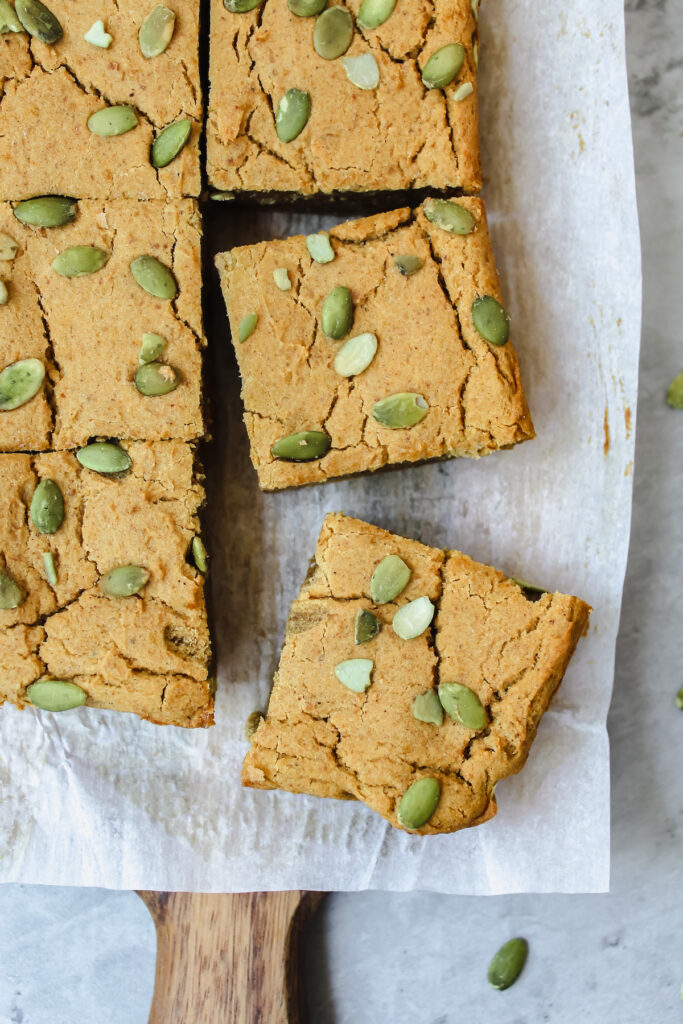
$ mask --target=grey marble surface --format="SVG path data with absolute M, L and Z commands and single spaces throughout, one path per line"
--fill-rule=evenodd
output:
M 683 901 L 680 878 L 683 801 L 680 760 L 683 715 L 672 700 L 682 683 L 680 649 L 683 594 L 679 581 L 683 541 L 681 458 L 683 451 L 683 414 L 670 411 L 663 400 L 669 380 L 683 368 L 683 8 L 682 0 L 627 0 L 628 51 L 645 275 L 644 319 L 632 541 L 618 650 L 615 692 L 609 723 L 612 746 L 612 892 L 605 896 L 524 896 L 482 899 L 419 894 L 360 893 L 328 896 L 313 926 L 307 951 L 309 999 L 313 1024 L 453 1024 L 466 1018 L 470 1024 L 538 1024 L 613 1024 L 666 1024 L 683 1019 Z M 155 940 L 149 914 L 134 894 L 8 885 L 0 887 L 0 1024 L 146 1024 L 153 983 Z M 518 985 L 503 994 L 488 990 L 484 977 L 488 960 L 499 944 L 513 934 L 524 934 L 532 945 L 528 966 Z

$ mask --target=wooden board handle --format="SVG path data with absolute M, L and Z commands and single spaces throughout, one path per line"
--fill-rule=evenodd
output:
M 158 942 L 155 985 L 149 1024 L 304 1024 L 307 1018 L 300 960 L 301 939 L 305 925 L 323 895 L 298 891 L 269 893 L 221 894 L 172 893 L 140 891 L 139 895 L 146 904 L 155 922 Z

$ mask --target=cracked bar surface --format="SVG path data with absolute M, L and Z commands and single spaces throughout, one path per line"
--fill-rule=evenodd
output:
M 522 770 L 539 722 L 562 679 L 579 638 L 587 628 L 590 609 L 581 599 L 561 594 L 543 593 L 536 601 L 505 575 L 460 553 L 431 548 L 338 513 L 327 515 L 318 541 L 314 565 L 290 611 L 284 647 L 265 718 L 254 733 L 242 770 L 243 785 L 264 789 L 278 788 L 311 795 L 361 800 L 398 828 L 397 805 L 410 785 L 425 775 L 439 780 L 442 792 L 434 815 L 418 832 L 424 834 L 447 833 L 482 823 L 496 814 L 495 785 L 501 779 Z M 419 721 L 412 714 L 413 699 L 442 682 L 460 682 L 475 692 L 488 711 L 489 725 L 479 733 L 467 729 L 445 715 L 441 726 Z M 381 560 L 388 554 L 398 554 L 412 570 L 411 580 L 394 604 L 373 605 L 369 590 L 371 575 Z M 426 594 L 438 608 L 432 626 L 415 640 L 401 640 L 390 626 L 398 608 Z M 335 665 L 351 657 L 374 660 L 371 687 L 362 695 L 343 687 L 334 674 Z M 359 608 L 369 609 L 383 621 L 379 635 L 362 645 L 354 645 L 354 621 Z
M 378 64 L 380 80 L 376 90 L 362 90 L 350 82 L 341 59 L 324 60 L 313 47 L 314 17 L 296 17 L 283 2 L 268 2 L 247 13 L 229 13 L 221 0 L 211 0 L 210 98 L 207 131 L 207 167 L 209 180 L 216 188 L 265 196 L 272 191 L 296 195 L 396 191 L 414 188 L 457 189 L 473 194 L 481 190 L 475 45 L 479 36 L 471 0 L 422 0 L 398 5 L 385 23 L 375 30 L 362 29 L 355 20 L 362 0 L 349 0 L 344 5 L 355 18 L 354 36 L 345 58 L 371 53 Z M 283 95 L 293 87 L 310 95 L 310 117 L 299 137 L 284 144 L 276 134 L 274 116 Z M 462 43 L 466 59 L 456 79 L 444 89 L 425 89 L 420 72 L 433 52 L 450 43 Z M 473 91 L 458 102 L 458 88 L 470 84 Z
M 165 52 L 152 59 L 143 58 L 137 37 L 140 25 L 153 6 L 140 5 L 136 0 L 61 0 L 53 9 L 63 28 L 63 38 L 51 47 L 24 33 L 0 35 L 0 199 L 15 200 L 43 194 L 58 194 L 78 198 L 125 197 L 143 199 L 199 195 L 200 188 L 199 145 L 202 111 L 198 63 L 199 0 L 166 0 L 165 5 L 176 13 L 174 34 Z M 167 167 L 157 170 L 150 163 L 150 147 L 159 130 L 184 117 L 193 121 L 191 137 L 184 149 Z M 93 134 L 86 125 L 90 115 L 104 106 L 131 104 L 138 116 L 138 126 L 124 135 L 104 138 Z M 92 45 L 83 38 L 96 20 L 103 20 L 113 42 L 105 49 Z
M 133 712 L 156 723 L 193 727 L 213 724 L 213 684 L 209 677 L 210 645 L 203 595 L 204 579 L 187 558 L 192 539 L 199 530 L 198 512 L 205 499 L 192 447 L 179 441 L 123 443 L 133 462 L 130 471 L 120 479 L 103 476 L 81 467 L 71 452 L 0 455 L 0 572 L 10 574 L 25 596 L 15 610 L 0 610 L 0 700 L 26 706 L 26 688 L 39 678 L 66 679 L 78 684 L 86 693 L 88 706 Z M 28 513 L 36 485 L 46 477 L 55 480 L 64 494 L 65 521 L 54 535 L 40 534 Z M 97 585 L 101 576 L 120 564 L 146 567 L 151 576 L 141 595 L 119 599 L 107 598 Z M 58 583 L 52 587 L 45 578 L 43 552 L 52 552 Z
M 474 329 L 471 311 L 475 297 L 487 294 L 501 299 L 483 202 L 473 197 L 458 200 L 475 218 L 476 230 L 465 236 L 449 233 L 426 219 L 423 206 L 413 211 L 407 208 L 340 225 L 329 232 L 336 259 L 326 265 L 312 262 L 303 236 L 237 248 L 216 258 L 242 381 L 242 394 L 253 462 L 264 490 L 300 485 L 398 463 L 453 456 L 478 457 L 535 437 L 522 386 L 516 353 L 510 342 L 500 348 L 488 345 Z M 331 341 L 322 332 L 319 315 L 326 296 L 338 284 L 350 288 L 355 308 L 353 325 L 346 339 L 368 331 L 378 336 L 378 352 L 366 371 L 351 379 L 340 377 L 332 366 L 343 341 Z M 420 393 L 430 408 L 423 420 L 407 430 L 381 426 L 371 415 L 374 403 L 397 392 Z M 322 459 L 300 463 L 277 460 L 270 453 L 276 439 L 301 430 L 327 431 L 332 447 Z M 394 265 L 394 255 L 415 254 L 425 262 L 421 270 L 405 278 Z M 253 334 L 241 344 L 238 339 L 239 323 L 248 312 L 257 312 L 258 322 Z M 293 287 L 283 292 L 274 283 L 273 270 L 285 266 Z

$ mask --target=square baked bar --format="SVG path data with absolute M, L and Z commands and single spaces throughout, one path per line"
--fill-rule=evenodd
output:
M 540 721 L 562 679 L 576 645 L 588 624 L 590 607 L 576 597 L 533 590 L 460 553 L 432 548 L 340 514 L 326 516 L 310 573 L 290 611 L 284 647 L 265 718 L 260 719 L 243 765 L 242 780 L 246 786 L 363 801 L 395 827 L 425 834 L 446 833 L 482 823 L 496 814 L 495 785 L 500 779 L 521 771 Z
M 325 8 L 325 0 L 266 0 L 258 5 L 248 0 L 212 0 L 209 115 L 207 130 L 207 169 L 210 183 L 216 188 L 268 197 L 271 192 L 299 195 L 399 191 L 417 188 L 458 189 L 471 194 L 481 190 L 478 126 L 476 0 L 441 0 L 397 3 L 357 0 Z
M 394 464 L 450 456 L 480 457 L 535 436 L 523 391 L 516 353 L 508 338 L 509 324 L 501 299 L 483 203 L 474 197 L 454 201 L 428 200 L 416 210 L 403 209 L 340 225 L 326 234 L 296 237 L 238 248 L 216 257 L 242 381 L 242 394 L 253 462 L 264 490 L 305 484 Z

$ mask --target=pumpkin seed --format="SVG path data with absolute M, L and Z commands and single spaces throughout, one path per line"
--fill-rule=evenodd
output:
M 13 211 L 16 218 L 25 225 L 41 228 L 59 227 L 75 219 L 78 207 L 77 201 L 64 197 L 47 195 L 18 202 Z
M 116 105 L 103 108 L 94 112 L 88 119 L 87 125 L 90 131 L 98 136 L 107 137 L 119 136 L 128 132 L 135 128 L 138 123 L 137 115 L 132 107 L 128 105 Z
M 130 265 L 131 272 L 136 282 L 148 293 L 158 298 L 171 301 L 177 296 L 177 285 L 172 271 L 156 258 L 150 255 L 143 255 L 134 259 Z
M 488 715 L 477 694 L 468 687 L 459 683 L 440 683 L 438 689 L 439 699 L 446 713 L 455 721 L 467 729 L 478 731 L 486 727 L 488 723 Z
M 478 44 L 476 40 L 473 43 L 473 61 L 477 71 L 479 66 L 479 61 Z
M 271 451 L 274 458 L 290 461 L 311 461 L 321 458 L 328 452 L 331 445 L 331 439 L 325 431 L 301 431 L 280 438 L 273 445 Z
M 260 723 L 265 717 L 262 711 L 256 710 L 251 713 L 248 717 L 244 727 L 244 738 L 250 743 Z
M 40 360 L 33 358 L 28 358 L 9 365 L 0 373 L 0 411 L 11 411 L 25 404 L 33 398 L 41 388 L 45 373 L 44 365 Z
M 316 16 L 322 12 L 326 6 L 327 0 L 287 0 L 288 9 L 294 14 L 299 17 L 307 17 Z
M 150 578 L 149 571 L 143 567 L 135 565 L 122 565 L 114 568 L 100 578 L 99 584 L 100 588 L 107 597 L 114 598 L 125 598 L 138 594 L 143 590 Z
M 325 232 L 321 232 L 306 236 L 306 245 L 311 258 L 316 262 L 320 264 L 325 264 L 331 262 L 335 259 L 335 254 L 330 242 L 329 235 Z
M 517 577 L 509 577 L 513 582 L 524 591 L 540 595 L 547 593 L 545 589 Z
M 139 357 L 139 364 L 147 364 L 156 361 L 164 351 L 167 343 L 164 337 L 155 333 L 144 333 L 142 337 L 142 344 Z
M 333 60 L 341 56 L 349 49 L 353 36 L 353 19 L 349 11 L 345 7 L 336 6 L 327 9 L 317 18 L 314 30 L 313 41 L 315 51 L 324 59 Z
M 245 13 L 252 10 L 261 4 L 264 0 L 223 0 L 224 6 L 230 13 Z
M 253 333 L 257 325 L 259 317 L 257 313 L 252 312 L 245 315 L 240 322 L 238 332 L 239 341 L 242 342 L 246 341 Z
M 127 452 L 119 446 L 109 442 L 94 442 L 76 451 L 76 457 L 79 463 L 85 468 L 103 475 L 113 475 L 123 473 L 130 469 L 132 461 Z
M 27 691 L 27 697 L 31 705 L 39 709 L 55 713 L 70 710 L 85 704 L 88 696 L 81 687 L 74 683 L 63 680 L 48 679 L 38 681 L 28 686 Z
M 58 578 L 53 555 L 52 552 L 44 552 L 42 557 L 45 574 L 48 583 L 53 587 L 57 586 Z
M 292 88 L 287 91 L 280 101 L 275 117 L 276 133 L 281 141 L 287 143 L 291 142 L 302 132 L 308 121 L 310 114 L 310 97 L 307 91 Z
M 381 622 L 373 613 L 366 609 L 359 609 L 357 612 L 354 625 L 354 644 L 360 645 L 373 639 L 381 631 Z
M 372 682 L 371 676 L 374 665 L 373 660 L 360 658 L 346 660 L 340 663 L 334 669 L 337 679 L 346 687 L 356 693 L 365 693 Z
M 108 261 L 110 254 L 95 246 L 80 245 L 68 248 L 59 253 L 52 263 L 52 268 L 61 276 L 69 278 L 90 275 L 102 269 Z
M 411 254 L 405 254 L 394 256 L 394 264 L 402 275 L 407 277 L 411 276 L 424 266 L 424 261 L 418 256 Z
M 667 402 L 672 408 L 679 409 L 683 409 L 683 371 L 672 382 L 668 390 L 667 397 Z
M 0 0 L 0 34 L 22 32 L 23 28 L 17 16 L 14 8 L 8 0 Z
M 461 102 L 474 93 L 474 85 L 470 82 L 464 82 L 453 91 L 452 99 L 456 102 Z
M 420 394 L 412 393 L 398 393 L 379 401 L 373 406 L 372 413 L 374 419 L 380 424 L 392 429 L 410 428 L 420 422 L 427 414 L 429 408 L 427 402 Z
M 181 119 L 167 126 L 158 134 L 153 143 L 151 153 L 151 163 L 156 168 L 163 168 L 173 161 L 179 154 L 187 143 L 191 133 L 192 123 L 191 119 Z
M 191 547 L 193 560 L 196 567 L 201 574 L 206 574 L 208 570 L 208 554 L 205 546 L 200 536 L 196 534 L 193 538 Z
M 100 48 L 107 49 L 111 44 L 113 38 L 110 34 L 106 32 L 103 20 L 96 20 L 83 38 L 92 45 Z
M 423 208 L 426 219 L 444 230 L 460 235 L 468 235 L 476 228 L 476 221 L 473 215 L 464 207 L 458 203 L 450 200 L 436 199 L 426 200 Z
M 0 306 L 8 303 L 9 299 L 9 292 L 6 283 L 0 279 Z
M 431 623 L 435 612 L 435 607 L 428 597 L 422 596 L 401 607 L 396 613 L 392 622 L 392 627 L 395 633 L 404 640 L 411 640 L 421 635 Z
M 452 82 L 462 68 L 465 56 L 465 50 L 461 43 L 453 43 L 440 48 L 427 60 L 422 72 L 422 81 L 427 89 L 442 89 Z
M 234 192 L 224 191 L 214 191 L 209 194 L 209 199 L 216 201 L 230 201 L 235 200 L 236 196 Z
M 472 319 L 475 327 L 480 336 L 490 344 L 496 346 L 502 346 L 508 341 L 510 333 L 510 322 L 508 314 L 500 303 L 493 296 L 486 295 L 477 297 L 472 306 Z
M 425 723 L 434 724 L 440 727 L 443 723 L 443 710 L 436 691 L 432 689 L 415 697 L 413 704 L 413 714 L 414 718 Z
M 389 603 L 399 596 L 408 584 L 411 574 L 411 570 L 399 556 L 393 554 L 385 557 L 378 565 L 373 573 L 370 584 L 370 592 L 372 600 L 377 604 Z
M 287 291 L 291 289 L 291 284 L 288 272 L 286 268 L 280 267 L 273 270 L 273 278 L 277 287 L 283 291 Z
M 369 29 L 373 29 L 378 27 L 388 20 L 395 8 L 396 0 L 363 0 L 359 12 L 357 19 L 358 23 L 362 28 Z
M 683 686 L 678 692 L 675 699 L 675 703 L 678 708 L 683 710 Z
M 11 576 L 5 572 L 0 572 L 0 610 L 11 610 L 15 609 L 21 605 L 25 599 L 25 595 L 22 589 Z
M 352 326 L 354 313 L 351 293 L 347 286 L 337 286 L 329 294 L 324 301 L 321 314 L 321 324 L 323 332 L 329 339 L 340 340 L 348 333 Z
M 39 0 L 15 0 L 15 11 L 21 23 L 28 33 L 48 45 L 53 45 L 62 38 L 63 31 L 60 23 L 51 11 Z
M 334 361 L 334 369 L 340 376 L 350 377 L 360 374 L 370 365 L 377 351 L 377 337 L 371 333 L 364 333 L 348 340 L 339 350 Z
M 18 243 L 9 235 L 3 232 L 0 232 L 0 261 L 13 261 L 19 249 Z
M 139 366 L 134 377 L 135 385 L 139 393 L 147 397 L 155 397 L 167 395 L 176 389 L 180 382 L 180 377 L 173 367 L 164 363 L 153 361 Z
M 525 965 L 528 953 L 528 943 L 525 939 L 517 937 L 510 940 L 503 945 L 494 956 L 489 966 L 487 976 L 489 984 L 495 989 L 502 990 L 509 988 L 519 977 Z
M 163 5 L 157 5 L 143 21 L 138 34 L 139 44 L 142 56 L 150 60 L 160 55 L 166 50 L 173 36 L 176 16 L 174 12 Z
M 43 534 L 53 534 L 57 532 L 63 523 L 64 515 L 64 500 L 60 487 L 53 479 L 45 478 L 36 487 L 30 504 L 30 517 L 33 524 L 38 531 Z
M 441 793 L 441 785 L 438 779 L 428 777 L 423 777 L 412 784 L 402 797 L 397 810 L 398 823 L 407 830 L 414 831 L 426 824 L 435 812 L 439 802 Z
M 479 13 L 479 0 L 471 0 L 471 7 L 475 20 L 478 21 Z
M 358 56 L 348 57 L 342 57 L 342 64 L 350 82 L 362 90 L 375 90 L 379 84 L 380 74 L 376 59 L 372 53 L 366 53 Z

